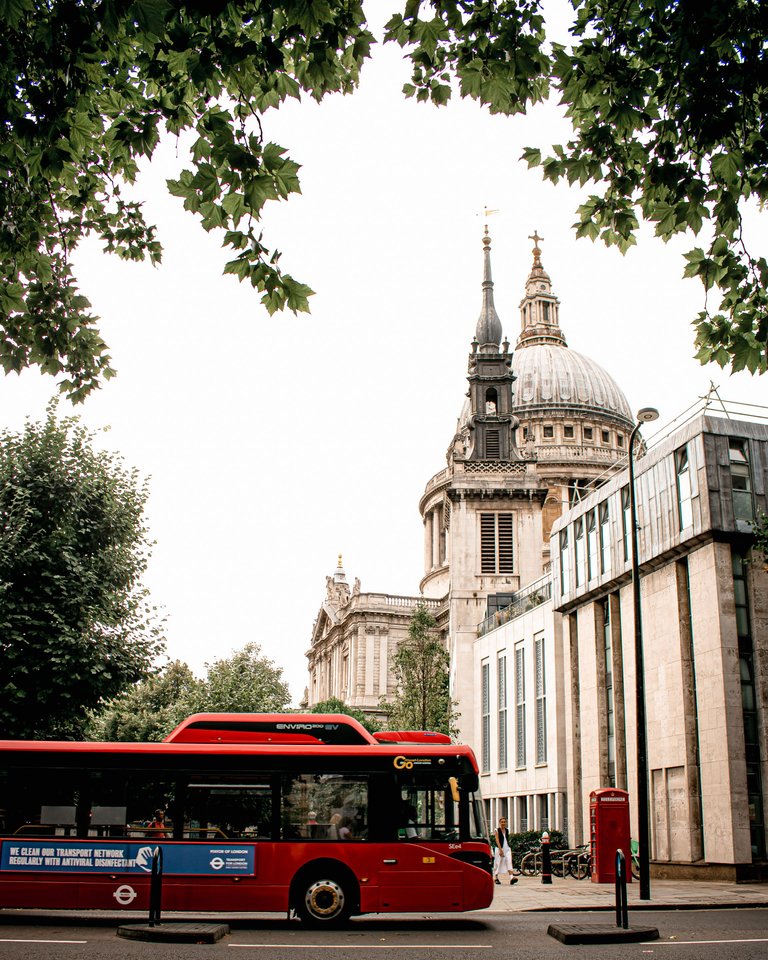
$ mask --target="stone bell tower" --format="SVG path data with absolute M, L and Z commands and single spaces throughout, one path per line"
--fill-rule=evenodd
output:
M 494 305 L 490 253 L 490 239 L 486 226 L 483 241 L 484 249 L 483 300 L 468 365 L 469 397 L 469 447 L 466 458 L 473 461 L 511 461 L 521 459 L 516 444 L 517 418 L 511 413 L 513 398 L 512 385 L 515 379 L 512 370 L 512 358 L 506 338 L 501 345 L 502 327 Z

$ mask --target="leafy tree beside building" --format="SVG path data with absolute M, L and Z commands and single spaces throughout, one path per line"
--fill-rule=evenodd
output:
M 57 420 L 55 403 L 50 405 L 44 423 L 28 422 L 22 432 L 0 432 L 0 738 L 76 738 L 82 735 L 88 710 L 147 676 L 163 645 L 161 625 L 141 582 L 151 552 L 143 515 L 148 490 L 135 471 L 127 469 L 117 455 L 95 449 L 94 436 L 75 418 Z
M 455 733 L 455 714 L 449 688 L 449 655 L 436 630 L 436 622 L 424 605 L 420 603 L 411 619 L 408 637 L 400 643 L 392 664 L 397 691 L 390 703 L 383 703 L 388 715 L 388 728 L 395 730 L 428 730 L 450 734 Z

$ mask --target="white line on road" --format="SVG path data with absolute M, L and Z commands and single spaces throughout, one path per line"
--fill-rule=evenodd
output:
M 768 938 L 744 938 L 740 939 L 708 940 L 691 941 L 679 940 L 661 940 L 653 941 L 653 945 L 692 945 L 715 944 L 752 943 L 768 942 Z
M 0 942 L 31 943 L 53 943 L 76 944 L 84 944 L 88 942 L 85 940 L 69 940 L 47 939 L 21 938 L 0 938 Z
M 492 945 L 469 944 L 455 945 L 428 944 L 330 944 L 262 943 L 245 944 L 231 943 L 227 946 L 234 948 L 268 948 L 291 949 L 351 949 L 358 950 L 383 949 L 387 950 L 398 949 L 425 949 L 448 950 L 452 949 L 463 950 L 493 949 Z

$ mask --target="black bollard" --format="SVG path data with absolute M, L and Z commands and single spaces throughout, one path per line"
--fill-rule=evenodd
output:
M 624 854 L 620 848 L 616 850 L 615 872 L 616 923 L 616 926 L 628 930 L 627 876 L 626 878 L 626 862 Z
M 152 864 L 150 888 L 150 899 L 148 925 L 152 927 L 161 923 L 161 910 L 162 890 L 163 868 L 163 855 L 162 848 L 158 845 L 154 851 L 152 859 Z
M 542 884 L 552 884 L 552 870 L 550 848 L 550 838 L 548 832 L 545 831 L 542 835 L 541 841 L 542 861 Z

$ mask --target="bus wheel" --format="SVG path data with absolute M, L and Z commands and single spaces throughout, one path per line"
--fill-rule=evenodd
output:
M 350 894 L 342 880 L 333 877 L 313 879 L 301 887 L 296 903 L 296 912 L 304 923 L 315 926 L 325 925 L 329 926 L 341 924 L 348 920 L 352 911 L 352 903 Z

